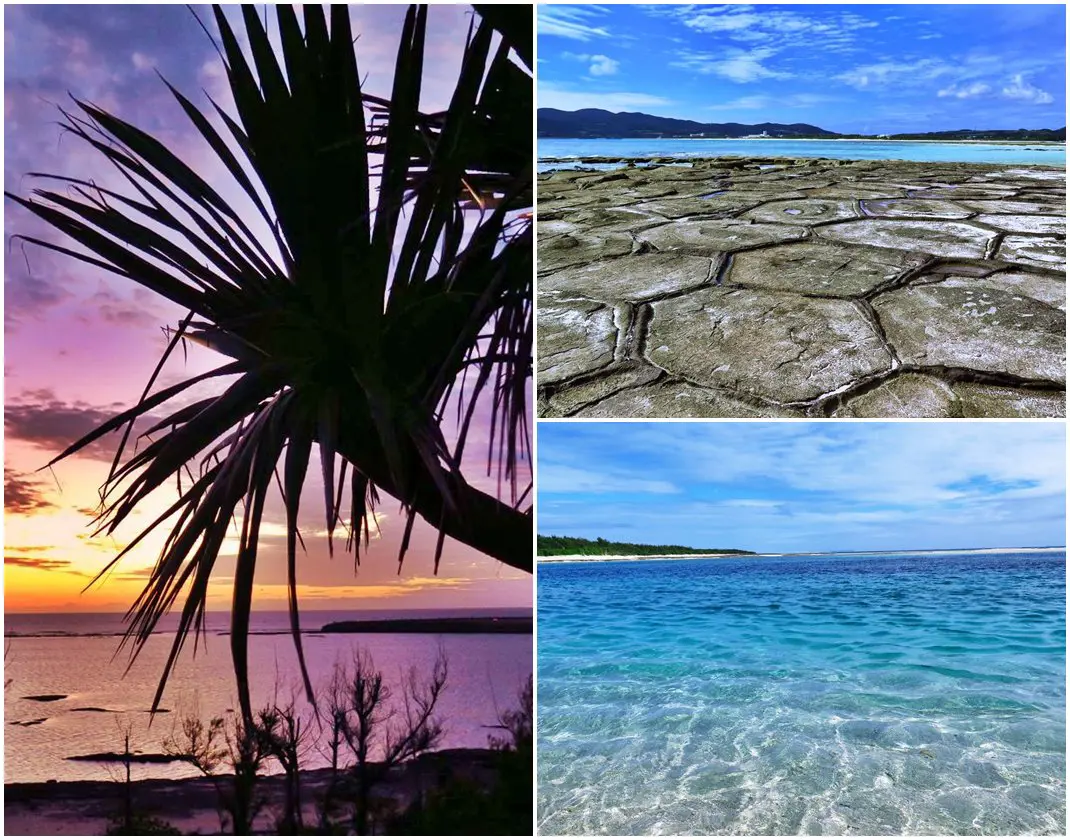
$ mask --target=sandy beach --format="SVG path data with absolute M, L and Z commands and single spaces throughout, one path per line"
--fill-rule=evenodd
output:
M 609 561 L 670 560 L 732 558 L 744 559 L 759 558 L 822 556 L 863 556 L 912 555 L 923 554 L 927 555 L 996 554 L 1008 552 L 1021 553 L 1040 553 L 1066 549 L 1058 547 L 1047 547 L 994 548 L 972 549 L 923 549 L 914 551 L 860 552 L 810 552 L 800 553 L 706 554 L 638 555 L 571 555 L 541 556 L 537 558 L 539 563 Z
M 742 558 L 756 555 L 729 553 L 705 553 L 703 554 L 625 555 L 567 555 L 541 556 L 537 558 L 540 563 L 547 562 L 576 562 L 599 561 L 624 561 L 682 559 L 707 559 L 731 557 L 736 558 Z

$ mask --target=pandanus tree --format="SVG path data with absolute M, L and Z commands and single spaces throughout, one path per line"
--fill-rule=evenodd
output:
M 174 482 L 178 498 L 100 573 L 160 528 L 167 537 L 146 585 L 127 613 L 126 643 L 135 657 L 165 613 L 179 611 L 178 631 L 156 694 L 156 705 L 185 640 L 203 631 L 209 579 L 232 522 L 241 532 L 233 583 L 231 648 L 242 711 L 250 718 L 247 641 L 260 531 L 269 494 L 277 486 L 285 505 L 290 622 L 305 686 L 312 695 L 301 646 L 297 581 L 299 504 L 313 450 L 319 448 L 328 546 L 340 523 L 358 563 L 380 491 L 399 501 L 405 514 L 400 563 L 417 517 L 437 528 L 436 571 L 447 535 L 518 569 L 532 571 L 528 426 L 532 339 L 532 7 L 476 5 L 449 108 L 433 114 L 419 110 L 428 10 L 413 5 L 405 15 L 389 100 L 364 91 L 347 6 L 305 5 L 300 17 L 290 6 L 276 7 L 278 53 L 253 6 L 241 7 L 248 55 L 220 7 L 213 10 L 236 115 L 213 101 L 205 112 L 168 84 L 178 103 L 254 213 L 252 220 L 160 141 L 85 100 L 62 112 L 65 130 L 94 148 L 121 176 L 122 189 L 107 189 L 84 177 L 31 173 L 58 186 L 11 198 L 68 238 L 22 238 L 154 291 L 186 312 L 173 330 L 166 350 L 139 401 L 67 448 L 52 463 L 73 455 L 109 433 L 121 433 L 94 525 L 111 534 L 143 500 Z M 155 385 L 165 362 L 187 338 L 222 354 L 223 364 L 166 388 Z M 466 441 L 474 423 L 490 424 L 487 472 L 497 472 L 497 493 L 477 489 L 461 470 Z M 152 421 L 140 446 L 130 445 L 134 424 Z M 213 383 L 212 396 L 194 395 Z

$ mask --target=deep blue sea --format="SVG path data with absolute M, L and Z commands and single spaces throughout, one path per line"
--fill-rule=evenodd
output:
M 978 143 L 942 143 L 927 141 L 767 140 L 661 139 L 570 139 L 544 138 L 538 140 L 539 172 L 562 165 L 543 163 L 542 158 L 555 158 L 606 156 L 639 157 L 657 156 L 686 158 L 734 155 L 738 156 L 948 162 L 1007 164 L 1038 164 L 1066 167 L 1066 145 Z
M 540 834 L 906 834 L 1065 834 L 1065 549 L 1041 552 L 949 553 L 539 564 L 538 577 L 538 820 Z

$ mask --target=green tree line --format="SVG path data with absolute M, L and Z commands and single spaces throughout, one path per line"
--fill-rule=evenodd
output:
M 602 538 L 591 540 L 578 537 L 537 535 L 537 552 L 539 556 L 582 555 L 631 555 L 658 556 L 670 554 L 720 554 L 749 555 L 755 552 L 736 549 L 714 548 L 698 548 L 676 545 L 651 545 L 609 541 Z

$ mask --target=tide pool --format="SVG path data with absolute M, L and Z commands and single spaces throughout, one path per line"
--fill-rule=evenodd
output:
M 1065 550 L 1039 552 L 952 553 L 539 564 L 538 575 L 538 824 L 540 834 L 1063 834 L 1065 830 Z
M 681 159 L 726 156 L 848 159 L 853 160 L 888 160 L 1006 164 L 1032 164 L 1066 167 L 1066 145 L 979 143 L 943 143 L 928 141 L 783 140 L 689 139 L 575 139 L 539 138 L 538 143 L 539 171 L 561 168 L 561 164 L 546 163 L 543 158 L 576 158 L 600 156 L 639 157 L 676 157 Z

